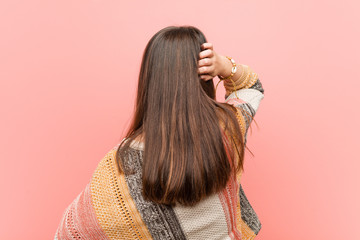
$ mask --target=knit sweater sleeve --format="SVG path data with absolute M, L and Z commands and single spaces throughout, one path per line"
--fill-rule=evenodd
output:
M 264 89 L 260 80 L 257 73 L 254 72 L 249 66 L 245 65 L 241 65 L 242 68 L 247 76 L 244 76 L 244 81 L 240 83 L 235 83 L 236 85 L 229 80 L 224 80 L 224 86 L 226 91 L 225 98 L 225 102 L 232 105 L 236 107 L 237 111 L 238 120 L 242 131 L 243 131 L 245 143 L 246 145 L 247 133 L 248 129 L 258 109 L 260 104 L 264 97 Z

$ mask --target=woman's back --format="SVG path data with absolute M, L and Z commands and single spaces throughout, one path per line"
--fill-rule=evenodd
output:
M 189 39 L 189 32 L 200 34 L 196 28 L 174 28 L 182 34 L 171 36 L 164 42 L 150 41 L 145 54 L 140 74 L 136 113 L 133 123 L 125 139 L 110 150 L 99 163 L 89 183 L 65 211 L 54 239 L 253 239 L 261 229 L 261 223 L 246 197 L 241 185 L 242 164 L 248 129 L 261 101 L 264 97 L 264 90 L 257 74 L 246 65 L 238 65 L 239 70 L 234 76 L 234 67 L 230 78 L 224 79 L 226 103 L 216 103 L 212 79 L 204 85 L 197 75 L 196 64 L 188 64 L 189 61 L 195 61 L 198 44 L 205 41 L 202 35 L 193 35 L 197 40 Z M 188 41 L 191 47 L 183 49 L 186 53 L 175 53 L 169 58 L 173 63 L 164 62 L 160 63 L 153 56 L 170 53 L 170 49 L 161 54 L 163 46 L 168 46 L 166 41 L 181 41 Z M 224 56 L 222 60 L 220 75 L 228 75 L 225 69 L 229 62 Z M 149 70 L 155 69 L 166 71 L 165 76 Z M 188 69 L 188 75 L 178 77 L 184 70 Z M 185 35 L 189 40 L 182 40 Z

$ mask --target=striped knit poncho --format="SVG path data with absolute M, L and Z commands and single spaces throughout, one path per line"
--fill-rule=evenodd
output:
M 261 228 L 261 222 L 248 200 L 241 185 L 241 171 L 236 177 L 229 181 L 225 189 L 209 197 L 192 207 L 186 207 L 179 205 L 172 207 L 143 200 L 142 191 L 142 172 L 141 168 L 144 150 L 144 144 L 133 141 L 126 155 L 121 161 L 124 168 L 130 169 L 132 174 L 126 175 L 118 172 L 116 165 L 116 152 L 120 143 L 113 147 L 103 158 L 99 163 L 89 182 L 83 190 L 65 210 L 55 235 L 55 240 L 78 239 L 100 240 L 117 239 L 175 239 L 183 240 L 188 239 L 199 240 L 204 239 L 208 240 L 223 239 L 254 239 Z M 257 74 L 251 71 L 245 64 L 241 66 L 248 69 L 249 75 L 243 88 L 233 91 L 225 84 L 226 92 L 226 102 L 237 107 L 242 114 L 246 112 L 254 116 L 261 101 L 264 97 L 264 90 Z M 251 122 L 239 114 L 238 119 L 246 143 L 247 130 Z

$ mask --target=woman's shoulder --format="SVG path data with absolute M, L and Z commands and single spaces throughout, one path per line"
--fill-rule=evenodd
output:
M 110 149 L 109 149 L 98 163 L 98 164 L 93 174 L 92 179 L 96 178 L 105 174 L 110 174 L 118 176 L 122 174 L 122 170 L 118 169 L 118 164 L 122 161 L 123 161 L 118 154 L 119 149 L 122 147 L 122 142 L 126 140 L 127 139 L 123 139 L 121 143 L 118 143 Z M 127 155 L 131 154 L 131 152 L 138 151 L 142 151 L 144 148 L 144 143 L 135 140 L 131 142 L 129 147 L 127 151 L 126 150 Z

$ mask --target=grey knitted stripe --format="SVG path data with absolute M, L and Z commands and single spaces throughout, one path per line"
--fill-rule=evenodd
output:
M 260 79 L 256 79 L 258 80 L 250 87 L 248 88 L 251 89 L 255 89 L 259 91 L 263 94 L 264 94 L 264 90 L 260 81 Z
M 142 193 L 142 166 L 143 150 L 132 148 L 129 149 L 125 155 L 121 160 L 122 164 L 125 169 L 125 172 L 129 172 L 132 174 L 126 174 L 125 177 L 130 193 L 143 220 L 147 226 L 151 235 L 152 235 L 153 239 L 180 239 L 178 240 L 186 239 L 185 235 L 174 211 L 170 206 L 163 205 L 144 200 Z
M 240 185 L 240 192 L 239 190 L 240 201 L 241 217 L 244 222 L 253 230 L 256 235 L 257 235 L 260 230 L 262 226 L 260 221 L 256 213 L 249 202 L 245 194 L 241 184 Z

